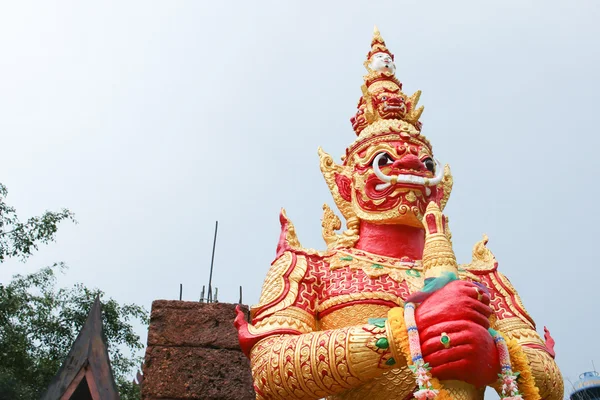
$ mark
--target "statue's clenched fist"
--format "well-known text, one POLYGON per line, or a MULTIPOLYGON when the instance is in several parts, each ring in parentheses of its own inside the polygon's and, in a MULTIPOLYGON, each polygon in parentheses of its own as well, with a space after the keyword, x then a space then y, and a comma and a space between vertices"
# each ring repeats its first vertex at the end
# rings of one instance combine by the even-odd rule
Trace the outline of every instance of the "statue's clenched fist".
POLYGON ((415 317, 419 333, 424 361, 430 364, 432 375, 441 380, 459 380, 481 387, 494 382, 500 369, 497 351, 493 339, 488 331, 489 325, 489 317, 492 313, 489 296, 482 288, 471 282, 465 281, 453 281, 434 293, 416 308, 415 317))

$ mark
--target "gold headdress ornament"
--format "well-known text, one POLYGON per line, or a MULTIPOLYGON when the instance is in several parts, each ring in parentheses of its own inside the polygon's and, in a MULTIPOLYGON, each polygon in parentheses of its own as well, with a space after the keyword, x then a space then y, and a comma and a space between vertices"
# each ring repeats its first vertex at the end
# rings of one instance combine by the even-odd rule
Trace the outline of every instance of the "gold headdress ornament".
MULTIPOLYGON (((359 101, 357 114, 350 120, 357 136, 355 140, 346 150, 346 154, 342 158, 343 164, 337 164, 329 154, 319 148, 320 167, 337 207, 346 220, 347 229, 341 236, 334 232, 340 228, 340 222, 329 208, 325 210, 323 224, 324 236, 331 247, 342 245, 351 247, 358 239, 358 230, 360 221, 354 209, 351 192, 355 164, 360 158, 359 154, 369 151, 386 142, 401 141, 419 145, 428 153, 432 152, 431 144, 421 132, 422 125, 419 120, 423 110, 423 106, 417 107, 421 92, 417 91, 410 96, 402 93, 402 84, 396 77, 392 54, 387 47, 377 27, 375 27, 369 53, 365 62, 367 73, 363 78, 362 95, 359 101), (382 52, 387 56, 379 57, 382 52)), ((450 195, 452 184, 452 177, 449 169, 446 165, 442 182, 443 194, 440 204, 442 210, 450 195)))
POLYGON ((421 126, 419 119, 423 111, 423 107, 417 107, 421 92, 417 91, 412 96, 408 96, 402 92, 402 83, 396 78, 394 70, 378 70, 373 67, 373 56, 378 53, 386 53, 393 59, 393 55, 387 48, 379 30, 375 27, 370 51, 365 62, 368 74, 364 76, 364 83, 361 88, 362 96, 359 101, 357 114, 351 120, 358 138, 348 149, 347 157, 357 148, 365 148, 361 144, 373 137, 390 134, 398 135, 404 138, 411 137, 431 148, 429 141, 420 134, 421 126))

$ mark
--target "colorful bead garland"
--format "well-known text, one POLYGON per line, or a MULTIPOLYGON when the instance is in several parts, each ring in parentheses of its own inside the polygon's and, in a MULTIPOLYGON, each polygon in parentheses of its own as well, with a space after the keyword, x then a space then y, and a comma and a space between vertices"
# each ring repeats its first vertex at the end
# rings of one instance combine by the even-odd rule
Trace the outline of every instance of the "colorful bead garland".
MULTIPOLYGON (((420 341, 414 313, 416 305, 409 302, 404 305, 404 319, 407 332, 410 355, 410 359, 413 363, 409 367, 415 376, 415 380, 418 388, 413 394, 415 399, 420 400, 437 399, 439 395, 447 396, 446 391, 440 387, 430 373, 431 368, 424 361, 421 351, 420 341)), ((501 366, 501 373, 498 375, 501 381, 501 399, 510 400, 523 400, 522 394, 519 392, 517 381, 519 374, 512 371, 509 351, 505 340, 498 332, 490 328, 489 331, 493 338, 497 349, 501 366)))
POLYGON ((512 370, 509 351, 505 340, 498 332, 490 328, 489 331, 493 338, 497 348, 501 367, 501 373, 498 375, 501 381, 501 399, 512 400, 523 400, 522 394, 519 391, 517 383, 519 372, 513 372, 512 370))
POLYGON ((422 400, 431 399, 435 399, 439 393, 438 389, 434 388, 432 381, 432 377, 429 372, 431 368, 429 367, 428 363, 424 363, 423 357, 421 353, 421 349, 419 335, 414 315, 415 309, 415 305, 409 302, 405 304, 404 311, 405 324, 407 329, 409 346, 412 363, 409 367, 415 376, 416 383, 418 387, 417 391, 413 394, 415 399, 422 400))

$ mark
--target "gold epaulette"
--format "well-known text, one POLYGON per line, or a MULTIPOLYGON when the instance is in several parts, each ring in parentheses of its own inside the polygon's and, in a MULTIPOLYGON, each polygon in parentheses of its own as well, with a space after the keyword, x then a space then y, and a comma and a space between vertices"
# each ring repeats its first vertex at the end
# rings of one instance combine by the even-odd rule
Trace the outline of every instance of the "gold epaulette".
POLYGON ((292 305, 297 298, 299 285, 307 270, 307 262, 305 256, 300 256, 290 251, 286 251, 274 261, 268 272, 263 285, 259 303, 250 309, 252 322, 258 318, 263 318, 292 305))

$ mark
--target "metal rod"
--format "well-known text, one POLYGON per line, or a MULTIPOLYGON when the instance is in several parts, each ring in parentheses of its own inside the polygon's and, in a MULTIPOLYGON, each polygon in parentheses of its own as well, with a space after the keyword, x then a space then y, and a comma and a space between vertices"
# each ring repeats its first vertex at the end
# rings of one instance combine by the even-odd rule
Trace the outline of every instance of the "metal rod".
POLYGON ((180 302, 182 299, 182 289, 183 285, 180 283, 179 299, 180 302))
POLYGON ((205 285, 203 285, 202 290, 200 297, 200 302, 204 302, 205 289, 205 285))
POLYGON ((239 286, 239 304, 242 304, 242 286, 239 286))
POLYGON ((218 288, 215 287, 214 300, 215 303, 219 302, 218 301, 218 288))
POLYGON ((207 302, 212 302, 212 279, 214 262, 214 258, 216 245, 218 226, 218 221, 216 221, 215 225, 215 229, 213 245, 211 261, 209 280, 208 289, 208 293, 207 302))

